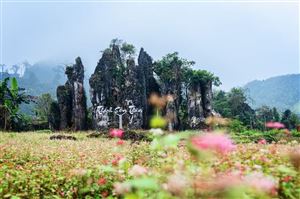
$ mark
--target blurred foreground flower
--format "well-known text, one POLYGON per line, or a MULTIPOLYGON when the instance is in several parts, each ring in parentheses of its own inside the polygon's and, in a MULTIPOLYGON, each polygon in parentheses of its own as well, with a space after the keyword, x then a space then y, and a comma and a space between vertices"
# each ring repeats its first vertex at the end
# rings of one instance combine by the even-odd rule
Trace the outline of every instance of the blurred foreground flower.
POLYGON ((264 125, 268 128, 272 128, 276 129, 285 128, 285 125, 279 122, 268 122, 264 125))
POLYGON ((171 193, 175 195, 181 195, 185 190, 188 186, 188 181, 184 175, 180 174, 172 174, 168 179, 167 183, 165 185, 165 189, 166 189, 171 193))
POLYGON ((151 118, 150 123, 151 128, 164 128, 167 124, 167 122, 163 117, 159 116, 155 116, 151 118))
POLYGON ((244 181, 246 185, 258 191, 269 193, 271 193, 275 191, 276 189, 276 184, 274 179, 268 176, 265 176, 261 173, 257 172, 249 174, 245 177, 244 181))
POLYGON ((147 169, 143 167, 138 165, 134 165, 129 171, 129 174, 132 176, 138 177, 139 176, 145 175, 147 173, 147 169))
POLYGON ((204 178, 202 177, 197 179, 194 183, 197 190, 197 191, 202 192, 211 192, 228 190, 232 188, 238 187, 242 185, 241 177, 242 177, 240 172, 235 172, 237 173, 231 172, 227 173, 221 173, 214 177, 210 179, 204 178))
POLYGON ((205 133, 205 134, 198 136, 192 138, 191 142, 194 147, 199 150, 209 150, 216 151, 216 152, 224 154, 235 149, 236 147, 233 143, 231 139, 227 136, 223 134, 215 133, 205 133))
POLYGON ((217 116, 212 116, 208 117, 205 121, 206 124, 210 126, 227 126, 229 122, 229 120, 228 119, 217 116))
POLYGON ((299 171, 300 171, 300 147, 298 148, 293 150, 290 154, 290 158, 291 162, 295 168, 299 171))
POLYGON ((166 99, 165 97, 161 97, 157 94, 156 93, 152 93, 149 99, 149 103, 159 109, 163 109, 166 104, 166 99))
POLYGON ((114 184, 114 192, 118 195, 122 195, 127 193, 131 191, 131 187, 130 185, 125 183, 120 183, 118 182, 114 184))
POLYGON ((153 134, 155 136, 159 136, 164 134, 163 130, 159 128, 153 128, 148 131, 153 134))
POLYGON ((111 129, 109 133, 109 134, 111 137, 115 137, 122 138, 124 133, 125 132, 121 129, 111 129))

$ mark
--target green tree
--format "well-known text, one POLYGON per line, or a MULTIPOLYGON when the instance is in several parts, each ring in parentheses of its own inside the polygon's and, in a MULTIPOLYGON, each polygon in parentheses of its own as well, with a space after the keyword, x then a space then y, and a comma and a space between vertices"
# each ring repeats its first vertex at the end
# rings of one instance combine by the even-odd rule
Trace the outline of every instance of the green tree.
POLYGON ((285 127, 289 129, 293 129, 297 127, 297 124, 298 126, 300 122, 298 116, 294 113, 292 112, 288 109, 284 111, 282 117, 281 121, 285 126, 285 127))
POLYGON ((131 58, 135 55, 136 51, 135 46, 126 42, 125 42, 123 43, 122 44, 120 48, 121 52, 121 54, 123 59, 131 58))
POLYGON ((225 91, 219 90, 221 91, 214 91, 213 96, 213 106, 214 110, 220 114, 224 117, 228 118, 232 117, 231 108, 230 108, 227 95, 225 91))
POLYGON ((204 70, 192 70, 189 81, 192 86, 195 84, 199 84, 200 81, 200 84, 205 84, 209 82, 213 82, 211 83, 215 86, 219 86, 221 85, 221 81, 220 81, 219 77, 216 76, 212 73, 208 71, 204 70))
POLYGON ((274 121, 273 113, 273 109, 269 108, 271 107, 265 106, 263 106, 261 107, 256 110, 256 114, 257 118, 258 119, 264 123, 271 121, 274 121))
POLYGON ((231 113, 233 117, 239 120, 248 127, 253 128, 255 120, 255 111, 251 108, 247 102, 247 98, 243 89, 239 88, 233 88, 228 94, 228 103, 231 110, 231 113))
POLYGON ((280 121, 280 115, 275 107, 273 107, 272 111, 273 117, 273 121, 280 121))
POLYGON ((50 113, 51 102, 52 103, 54 101, 49 93, 45 93, 47 94, 41 94, 43 95, 39 96, 36 102, 35 109, 36 116, 41 120, 46 121, 48 120, 50 113))
POLYGON ((224 117, 226 117, 239 120, 240 121, 245 125, 250 128, 253 128, 255 125, 255 111, 249 106, 247 102, 247 98, 243 89, 239 88, 234 88, 229 91, 230 92, 219 91, 215 92, 215 94, 213 98, 213 106, 214 110, 221 114, 224 117))
POLYGON ((7 130, 11 129, 12 127, 16 127, 18 123, 22 118, 22 115, 19 114, 19 105, 22 103, 29 103, 31 99, 31 96, 27 95, 25 93, 23 88, 19 88, 18 85, 16 78, 11 78, 10 84, 9 86, 8 80, 9 82, 9 78, 5 78, 0 84, 0 103, 1 119, 0 124, 2 129, 7 130))

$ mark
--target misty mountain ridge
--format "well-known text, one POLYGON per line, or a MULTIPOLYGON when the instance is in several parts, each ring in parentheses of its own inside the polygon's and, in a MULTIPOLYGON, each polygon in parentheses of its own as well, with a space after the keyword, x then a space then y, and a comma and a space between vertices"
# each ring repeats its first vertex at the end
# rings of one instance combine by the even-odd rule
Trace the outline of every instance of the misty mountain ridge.
POLYGON ((27 62, 23 62, 23 63, 10 66, 4 66, 4 71, 3 76, 5 77, 9 76, 10 77, 16 77, 19 83, 20 87, 25 88, 28 93, 36 96, 40 95, 44 93, 49 93, 54 96, 55 96, 56 89, 57 85, 64 83, 66 79, 64 74, 64 70, 65 66, 61 64, 53 63, 55 62, 41 61, 43 62, 38 62, 32 65, 27 62))
POLYGON ((244 87, 248 96, 248 101, 252 108, 258 108, 264 105, 271 107, 275 107, 281 111, 288 109, 293 111, 298 114, 300 114, 300 74, 288 74, 286 75, 277 76, 262 80, 255 80, 247 83, 244 87))

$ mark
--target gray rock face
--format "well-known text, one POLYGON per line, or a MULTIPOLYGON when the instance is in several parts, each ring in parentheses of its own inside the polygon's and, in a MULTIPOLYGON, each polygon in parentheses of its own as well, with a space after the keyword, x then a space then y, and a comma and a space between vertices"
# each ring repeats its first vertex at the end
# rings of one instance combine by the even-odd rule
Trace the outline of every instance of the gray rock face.
POLYGON ((189 95, 188 104, 188 111, 189 127, 194 129, 196 128, 200 128, 201 124, 205 120, 203 108, 201 86, 199 85, 195 86, 192 86, 194 87, 190 88, 188 92, 189 92, 188 97, 189 95))
POLYGON ((202 86, 202 96, 203 104, 204 116, 207 117, 212 116, 213 109, 212 108, 212 100, 213 96, 212 89, 212 83, 210 80, 209 82, 205 82, 207 83, 202 86))
POLYGON ((76 63, 72 66, 66 67, 66 74, 68 79, 65 85, 58 86, 57 90, 57 94, 58 104, 60 111, 60 130, 66 129, 79 130, 85 130, 86 128, 87 113, 86 100, 85 91, 83 86, 84 74, 84 67, 81 61, 80 57, 75 59, 76 63))
POLYGON ((120 105, 121 100, 122 96, 121 87, 119 84, 122 83, 120 79, 117 79, 118 73, 122 73, 122 63, 120 53, 118 46, 113 45, 112 49, 106 49, 103 53, 102 57, 99 61, 97 65, 94 73, 91 77, 89 81, 91 89, 90 91, 91 95, 91 100, 93 105, 101 105, 109 107, 115 105, 120 105))
POLYGON ((194 129, 199 128, 202 126, 206 118, 213 115, 212 102, 212 83, 213 82, 209 81, 204 83, 203 82, 199 82, 191 86, 188 91, 188 97, 189 95, 188 102, 188 111, 189 127, 194 129))
POLYGON ((80 58, 79 57, 76 59, 76 63, 77 64, 73 65, 73 75, 72 73, 73 79, 72 86, 73 90, 72 101, 72 112, 73 110, 72 116, 74 124, 73 126, 74 130, 82 130, 86 129, 87 112, 85 91, 83 86, 84 76, 84 67, 82 63, 80 58))
POLYGON ((143 110, 143 106, 142 99, 143 88, 139 81, 139 73, 138 68, 135 64, 134 60, 132 59, 127 59, 127 64, 125 76, 125 91, 126 89, 124 100, 125 98, 125 106, 127 111, 128 109, 128 113, 126 116, 125 121, 128 125, 126 126, 130 129, 141 129, 143 124, 143 112, 137 110, 143 110))
POLYGON ((110 48, 105 50, 96 68, 89 81, 91 89, 90 91, 93 108, 93 119, 95 127, 100 130, 111 128, 120 128, 120 119, 122 122, 122 128, 137 129, 148 127, 147 126, 151 109, 148 104, 148 98, 152 92, 159 92, 159 88, 153 75, 153 66, 152 59, 142 48, 138 58, 138 65, 136 65, 134 59, 130 58, 123 60, 118 46, 114 45, 110 48))
POLYGON ((143 128, 147 128, 149 123, 149 119, 152 114, 153 110, 153 107, 149 106, 148 101, 148 99, 152 93, 155 93, 160 94, 160 87, 157 82, 153 75, 153 61, 152 59, 142 47, 141 49, 138 58, 138 75, 139 89, 141 93, 141 101, 143 109, 143 128))
POLYGON ((111 111, 114 111, 109 108, 122 107, 122 100, 123 96, 122 87, 125 85, 122 85, 123 81, 122 79, 118 78, 123 72, 123 66, 120 54, 119 47, 113 44, 112 48, 106 49, 103 54, 96 67, 94 73, 89 80, 90 88, 91 101, 93 105, 93 115, 94 127, 102 129, 106 129, 110 127, 118 127, 118 117, 111 111))

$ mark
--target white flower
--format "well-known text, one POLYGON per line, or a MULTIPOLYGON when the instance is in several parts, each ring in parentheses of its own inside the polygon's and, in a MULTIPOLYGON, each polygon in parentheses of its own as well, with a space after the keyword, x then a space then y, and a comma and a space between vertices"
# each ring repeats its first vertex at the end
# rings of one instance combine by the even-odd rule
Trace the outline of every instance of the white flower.
POLYGON ((159 128, 152 128, 151 130, 150 128, 150 133, 151 133, 155 136, 159 136, 164 134, 163 130, 159 128))

